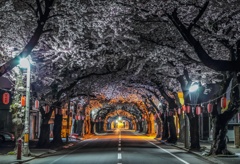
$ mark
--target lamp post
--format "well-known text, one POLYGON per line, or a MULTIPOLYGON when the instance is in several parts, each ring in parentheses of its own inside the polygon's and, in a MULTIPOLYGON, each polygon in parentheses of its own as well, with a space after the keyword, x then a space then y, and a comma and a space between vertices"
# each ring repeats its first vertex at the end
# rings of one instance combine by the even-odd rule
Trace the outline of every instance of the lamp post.
POLYGON ((30 63, 28 59, 24 58, 20 59, 20 67, 28 69, 27 70, 27 77, 26 94, 26 107, 25 114, 24 131, 24 139, 23 150, 23 154, 24 156, 28 156, 30 154, 29 145, 29 115, 30 99, 30 63))

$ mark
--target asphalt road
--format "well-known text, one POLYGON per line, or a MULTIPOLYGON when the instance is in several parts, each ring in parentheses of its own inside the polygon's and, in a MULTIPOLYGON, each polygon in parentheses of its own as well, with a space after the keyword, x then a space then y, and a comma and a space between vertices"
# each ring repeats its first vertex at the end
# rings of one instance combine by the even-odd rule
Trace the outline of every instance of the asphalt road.
POLYGON ((185 151, 171 146, 163 145, 157 141, 148 137, 142 135, 138 135, 132 131, 119 130, 96 136, 90 139, 82 141, 75 146, 55 153, 50 156, 49 155, 26 162, 25 164, 90 164, 161 164, 186 164, 190 163, 197 164, 206 164, 210 162, 200 157, 194 155, 185 151))

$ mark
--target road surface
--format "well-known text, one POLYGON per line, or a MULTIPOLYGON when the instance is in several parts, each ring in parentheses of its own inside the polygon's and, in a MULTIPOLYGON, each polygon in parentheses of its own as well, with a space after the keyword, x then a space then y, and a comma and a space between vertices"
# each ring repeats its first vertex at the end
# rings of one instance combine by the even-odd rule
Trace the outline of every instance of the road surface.
POLYGON ((52 154, 26 162, 25 164, 90 164, 204 164, 212 163, 211 162, 193 154, 187 152, 178 148, 162 144, 150 137, 133 132, 135 131, 123 130, 116 130, 114 131, 110 131, 101 135, 97 135, 91 138, 80 142, 75 146, 68 149, 61 150, 56 153, 52 154))

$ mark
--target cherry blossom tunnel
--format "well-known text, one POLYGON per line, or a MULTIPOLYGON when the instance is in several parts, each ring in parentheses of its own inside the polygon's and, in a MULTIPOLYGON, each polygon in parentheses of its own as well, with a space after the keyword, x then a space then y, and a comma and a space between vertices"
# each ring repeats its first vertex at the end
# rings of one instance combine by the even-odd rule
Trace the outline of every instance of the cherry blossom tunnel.
POLYGON ((154 116, 155 114, 151 111, 144 107, 142 102, 133 103, 125 102, 126 103, 103 104, 95 106, 94 105, 85 108, 85 114, 83 110, 78 108, 75 112, 75 116, 73 118, 71 126, 72 126, 70 134, 77 134, 82 136, 85 135, 104 132, 108 130, 112 130, 116 129, 121 128, 138 131, 147 134, 153 135, 157 135, 157 130, 154 116))

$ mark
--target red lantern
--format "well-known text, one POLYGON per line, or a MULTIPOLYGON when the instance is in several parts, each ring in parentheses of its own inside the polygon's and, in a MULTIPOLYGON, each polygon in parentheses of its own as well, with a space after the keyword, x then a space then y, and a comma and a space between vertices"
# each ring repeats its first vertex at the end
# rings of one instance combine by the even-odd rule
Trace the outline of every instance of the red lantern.
POLYGON ((81 118, 83 120, 86 118, 82 115, 81 118))
POLYGON ((191 111, 191 106, 187 105, 189 106, 186 106, 186 113, 190 113, 191 111))
POLYGON ((21 106, 24 106, 22 107, 26 106, 26 98, 27 97, 23 96, 21 98, 21 106))
POLYGON ((212 113, 213 109, 213 104, 209 103, 207 106, 207 109, 208 113, 212 113))
POLYGON ((222 97, 221 100, 221 106, 222 108, 226 108, 227 104, 227 100, 226 97, 222 97))
POLYGON ((200 115, 201 113, 201 108, 202 107, 198 106, 196 108, 196 115, 200 115))
POLYGON ((3 92, 2 99, 3 104, 7 105, 8 103, 9 105, 10 99, 10 94, 7 92, 5 92, 4 94, 3 92))
POLYGON ((39 107, 39 101, 37 100, 35 100, 35 108, 38 109, 39 107))
POLYGON ((48 113, 49 111, 49 106, 47 104, 45 107, 45 113, 48 113))
POLYGON ((181 115, 181 108, 178 108, 178 114, 181 115))
POLYGON ((58 115, 58 109, 56 107, 54 111, 56 116, 57 113, 58 115))
POLYGON ((183 104, 182 108, 185 113, 186 111, 186 106, 184 105, 183 104))

